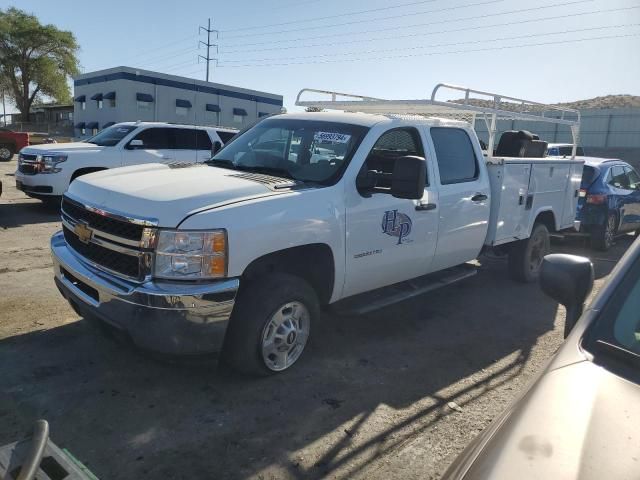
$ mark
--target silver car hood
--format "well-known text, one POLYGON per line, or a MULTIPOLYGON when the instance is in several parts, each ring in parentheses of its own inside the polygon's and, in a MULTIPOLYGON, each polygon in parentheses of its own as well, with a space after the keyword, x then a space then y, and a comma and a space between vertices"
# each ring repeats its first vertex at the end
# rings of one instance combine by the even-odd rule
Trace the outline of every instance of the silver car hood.
POLYGON ((587 360, 583 360, 554 370, 547 371, 525 395, 488 432, 487 438, 481 435, 450 469, 446 478, 471 480, 482 479, 502 480, 525 479, 599 480, 606 479, 640 479, 640 386, 624 379, 587 360), (480 447, 481 455, 474 459, 480 447))

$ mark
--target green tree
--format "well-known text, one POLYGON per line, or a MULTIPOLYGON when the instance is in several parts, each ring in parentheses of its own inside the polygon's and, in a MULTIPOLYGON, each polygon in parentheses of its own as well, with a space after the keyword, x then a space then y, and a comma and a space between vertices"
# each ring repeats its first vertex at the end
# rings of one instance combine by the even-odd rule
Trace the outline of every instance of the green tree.
POLYGON ((60 103, 65 103, 71 101, 71 94, 68 82, 69 77, 78 73, 78 61, 76 56, 79 47, 73 34, 68 31, 63 31, 52 25, 42 25, 36 17, 16 8, 11 7, 5 10, 0 10, 0 85, 6 85, 7 96, 12 99, 24 119, 28 122, 30 109, 35 100, 45 97, 51 98, 60 103))

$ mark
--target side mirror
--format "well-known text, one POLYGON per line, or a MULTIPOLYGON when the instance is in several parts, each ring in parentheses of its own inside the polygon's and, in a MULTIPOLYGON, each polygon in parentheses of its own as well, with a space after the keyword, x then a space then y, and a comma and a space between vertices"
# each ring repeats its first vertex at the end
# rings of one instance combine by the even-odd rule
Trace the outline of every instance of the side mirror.
POLYGON ((394 168, 391 180, 391 196, 404 199, 422 199, 426 183, 426 161, 424 158, 415 156, 406 156, 397 159, 394 164, 394 168))
POLYGON ((564 334, 566 338, 582 314, 584 304, 593 287, 594 281, 594 272, 592 263, 588 258, 565 254, 552 254, 544 256, 539 279, 541 288, 545 294, 564 306, 566 310, 566 316, 564 334))
POLYGON ((142 140, 138 139, 134 139, 130 141, 127 147, 129 149, 135 149, 144 147, 144 143, 142 140))
POLYGON ((222 143, 218 141, 214 141, 212 144, 211 151, 211 155, 212 157, 216 155, 220 150, 222 147, 222 143))

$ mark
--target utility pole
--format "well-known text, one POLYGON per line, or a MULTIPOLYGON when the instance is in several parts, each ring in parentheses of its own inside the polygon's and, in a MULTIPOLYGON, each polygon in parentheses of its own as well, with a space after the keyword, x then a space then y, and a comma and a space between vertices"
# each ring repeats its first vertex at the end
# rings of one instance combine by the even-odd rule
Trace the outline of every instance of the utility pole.
POLYGON ((218 44, 211 44, 211 33, 216 33, 216 40, 218 37, 218 31, 211 28, 211 17, 208 20, 208 27, 199 26, 199 32, 203 30, 207 32, 207 42, 201 41, 198 43, 203 44, 207 47, 207 52, 206 57, 199 55, 199 58, 203 58, 206 62, 206 81, 209 82, 209 62, 212 60, 216 61, 217 65, 217 58, 210 58, 210 48, 215 47, 217 55, 218 51, 218 44))
POLYGON ((6 115, 5 98, 5 92, 3 88, 2 93, 2 98, 3 116, 3 121, 5 128, 7 125, 6 115))

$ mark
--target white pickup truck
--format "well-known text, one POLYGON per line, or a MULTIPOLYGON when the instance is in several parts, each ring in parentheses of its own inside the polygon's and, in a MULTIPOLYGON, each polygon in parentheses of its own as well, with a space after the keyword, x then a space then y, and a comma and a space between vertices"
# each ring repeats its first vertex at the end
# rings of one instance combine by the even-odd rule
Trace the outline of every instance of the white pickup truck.
POLYGON ((507 254, 511 275, 522 282, 535 280, 549 245, 549 233, 573 228, 583 164, 575 159, 533 158, 532 154, 544 155, 545 145, 526 132, 503 133, 495 157, 485 157, 472 125, 476 115, 484 115, 490 128, 489 152, 493 151, 496 120, 503 118, 549 121, 570 127, 576 138, 579 130, 579 113, 560 108, 561 118, 548 118, 539 113, 523 113, 535 103, 462 89, 466 99, 473 93, 493 96, 495 110, 435 100, 439 85, 430 100, 390 101, 358 97, 347 100, 309 101, 298 100, 297 104, 341 111, 335 112, 281 114, 265 119, 230 142, 208 164, 176 169, 169 165, 149 164, 89 174, 72 183, 62 202, 62 229, 51 240, 56 282, 62 294, 82 316, 98 318, 125 333, 141 348, 172 354, 199 354, 221 351, 224 360, 240 371, 261 375, 284 370, 298 361, 323 306, 362 313, 470 276, 476 269, 468 263, 489 247, 507 254), (471 122, 406 114, 466 117, 471 122), (517 108, 500 109, 507 102, 515 103, 517 108))
POLYGON ((117 167, 147 163, 200 163, 211 158, 212 149, 217 150, 238 132, 228 129, 171 124, 158 122, 124 122, 108 127, 96 135, 81 142, 36 145, 25 147, 20 151, 15 179, 17 188, 30 196, 45 201, 60 202, 60 198, 74 179, 85 174, 117 167))

